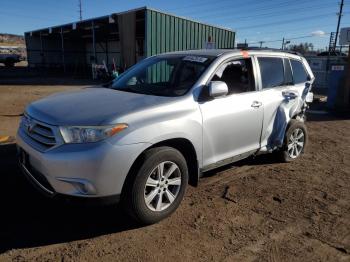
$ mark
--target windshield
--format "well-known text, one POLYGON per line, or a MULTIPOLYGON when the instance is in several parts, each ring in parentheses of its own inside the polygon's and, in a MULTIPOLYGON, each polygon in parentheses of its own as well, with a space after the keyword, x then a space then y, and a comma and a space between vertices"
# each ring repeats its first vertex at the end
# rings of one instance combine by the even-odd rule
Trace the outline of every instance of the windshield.
POLYGON ((165 96, 180 96, 185 94, 195 83, 213 60, 213 57, 204 56, 182 55, 174 55, 166 57, 154 57, 144 60, 123 74, 112 83, 112 88, 118 90, 152 95, 165 96))

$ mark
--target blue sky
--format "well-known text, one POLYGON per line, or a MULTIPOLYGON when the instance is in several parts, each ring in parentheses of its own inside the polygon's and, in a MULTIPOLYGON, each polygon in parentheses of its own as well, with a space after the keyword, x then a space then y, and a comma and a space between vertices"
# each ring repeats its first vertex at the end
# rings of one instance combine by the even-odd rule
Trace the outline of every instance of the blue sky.
MULTIPOLYGON (((238 42, 243 42, 246 38, 248 43, 256 46, 258 41, 265 41, 264 46, 275 47, 281 47, 281 38, 299 38, 291 40, 294 44, 302 42, 312 42, 316 48, 323 48, 328 45, 329 37, 328 32, 335 31, 337 20, 337 15, 340 0, 221 0, 178 0, 174 1, 158 0, 82 0, 84 19, 95 17, 144 6, 152 7, 164 11, 212 24, 226 27, 236 30, 238 42), (326 33, 323 37, 321 31, 326 33), (310 37, 313 32, 314 36, 310 37)), ((78 8, 78 0, 0 0, 0 32, 5 33, 23 34, 23 32, 32 30, 75 21, 79 19, 78 8)), ((341 27, 350 26, 350 0, 345 0, 344 9, 344 15, 342 19, 341 27)))

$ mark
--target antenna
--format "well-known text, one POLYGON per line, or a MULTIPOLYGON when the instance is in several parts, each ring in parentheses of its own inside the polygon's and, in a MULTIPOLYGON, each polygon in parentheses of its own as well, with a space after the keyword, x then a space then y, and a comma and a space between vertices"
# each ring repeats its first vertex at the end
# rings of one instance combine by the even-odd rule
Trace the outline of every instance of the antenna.
POLYGON ((79 16, 81 22, 82 20, 82 0, 79 0, 79 16))

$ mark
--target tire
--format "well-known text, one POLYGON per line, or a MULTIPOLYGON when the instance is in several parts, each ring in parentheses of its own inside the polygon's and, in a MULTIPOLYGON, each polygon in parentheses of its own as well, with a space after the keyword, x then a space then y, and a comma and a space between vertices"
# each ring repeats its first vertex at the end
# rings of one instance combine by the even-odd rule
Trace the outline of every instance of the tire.
POLYGON ((184 196, 188 182, 188 170, 185 158, 178 150, 170 147, 159 147, 148 150, 145 154, 143 160, 139 168, 129 175, 131 176, 130 181, 126 183, 126 187, 122 194, 122 204, 126 212, 139 223, 144 224, 153 224, 167 217, 177 209, 181 202, 184 196), (167 171, 174 170, 168 177, 163 180, 159 174, 163 168, 163 174, 166 178, 167 171), (178 184, 180 180, 180 186, 178 184))
POLYGON ((303 122, 292 119, 289 125, 285 134, 283 147, 282 148, 279 152, 280 157, 283 162, 290 162, 294 161, 300 157, 303 154, 308 142, 308 134, 307 129, 304 123, 303 122), (295 139, 299 137, 301 138, 297 139, 295 139), (294 138, 294 143, 293 141, 294 138))

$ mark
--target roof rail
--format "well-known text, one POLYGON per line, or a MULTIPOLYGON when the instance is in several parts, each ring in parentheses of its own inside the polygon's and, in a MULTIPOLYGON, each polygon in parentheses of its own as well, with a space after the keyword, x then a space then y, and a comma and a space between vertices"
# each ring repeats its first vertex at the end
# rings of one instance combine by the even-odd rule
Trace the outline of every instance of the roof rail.
POLYGON ((303 56, 298 52, 290 50, 283 50, 275 48, 268 48, 252 47, 245 47, 247 48, 243 48, 240 50, 249 51, 258 50, 265 51, 282 52, 293 54, 301 56, 303 56))

